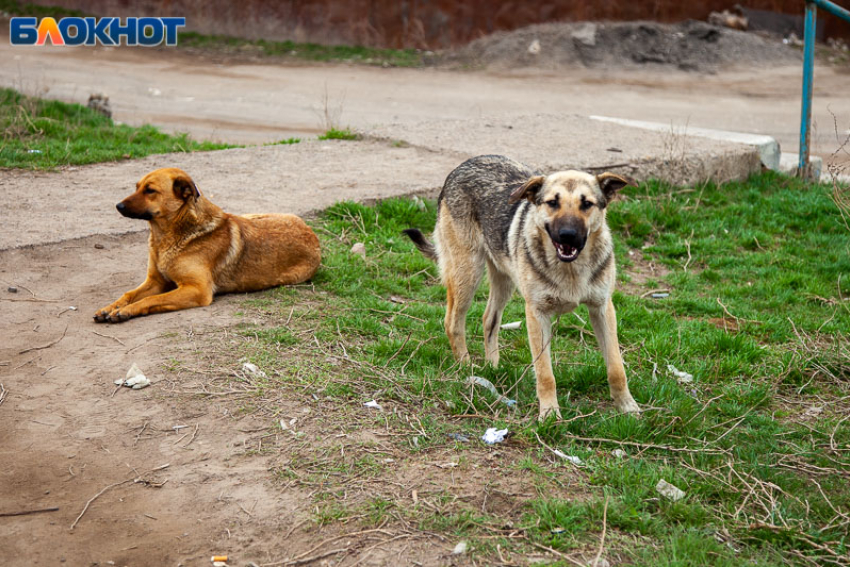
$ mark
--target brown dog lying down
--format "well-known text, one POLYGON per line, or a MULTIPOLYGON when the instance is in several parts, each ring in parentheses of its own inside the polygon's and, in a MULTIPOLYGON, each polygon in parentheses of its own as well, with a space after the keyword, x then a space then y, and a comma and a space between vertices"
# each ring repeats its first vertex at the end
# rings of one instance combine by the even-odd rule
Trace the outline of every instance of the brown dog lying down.
POLYGON ((99 322, 122 322, 133 317, 209 305, 216 293, 255 291, 280 285, 300 283, 312 278, 320 263, 320 250, 318 238, 300 217, 287 214, 258 214, 237 216, 226 213, 202 196, 189 175, 176 167, 152 171, 138 182, 136 191, 117 205, 118 211, 126 217, 145 220, 150 222, 149 255, 147 278, 139 287, 124 294, 118 300, 96 312, 93 318, 99 322))

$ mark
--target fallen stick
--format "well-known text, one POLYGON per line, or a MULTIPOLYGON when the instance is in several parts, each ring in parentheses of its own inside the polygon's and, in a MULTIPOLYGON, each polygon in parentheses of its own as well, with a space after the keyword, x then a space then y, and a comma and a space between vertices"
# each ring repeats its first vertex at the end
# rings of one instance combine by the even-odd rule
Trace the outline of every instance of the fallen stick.
POLYGON ((582 437, 566 433, 565 435, 569 438, 586 442, 598 442, 611 443, 621 445, 632 446, 647 449, 657 449, 675 452, 700 453, 711 454, 725 454, 729 452, 728 450, 721 450, 705 448, 701 449, 694 449, 652 444, 618 440, 605 438, 591 437, 582 437))
POLYGON ((607 511, 609 500, 609 496, 606 496, 603 512, 603 525, 600 542, 599 546, 598 551, 593 562, 592 563, 592 567, 598 567, 599 562, 601 557, 604 550, 604 545, 606 536, 607 526, 607 511))
POLYGON ((119 339, 113 336, 104 334, 94 331, 92 331, 92 333, 98 336, 111 339, 126 347, 125 343, 119 339))
POLYGON ((150 470, 140 475, 127 479, 123 481, 111 484, 104 488, 89 500, 86 503, 83 509, 70 527, 70 530, 73 530, 88 509, 92 502, 93 502, 103 494, 112 488, 131 482, 137 482, 145 474, 161 470, 170 466, 170 464, 166 464, 150 470))
POLYGON ((30 510, 17 512, 5 513, 0 513, 0 517, 9 517, 29 515, 34 514, 46 512, 51 512, 58 511, 60 507, 50 507, 48 508, 30 510))
POLYGON ((584 563, 578 561, 572 557, 547 546, 533 542, 529 541, 529 543, 533 546, 551 553, 566 560, 579 567, 586 567, 584 563))
POLYGON ((52 347, 59 342, 65 337, 68 328, 67 324, 61 336, 57 339, 49 343, 42 346, 32 347, 22 350, 17 354, 24 354, 32 351, 41 350, 52 347))

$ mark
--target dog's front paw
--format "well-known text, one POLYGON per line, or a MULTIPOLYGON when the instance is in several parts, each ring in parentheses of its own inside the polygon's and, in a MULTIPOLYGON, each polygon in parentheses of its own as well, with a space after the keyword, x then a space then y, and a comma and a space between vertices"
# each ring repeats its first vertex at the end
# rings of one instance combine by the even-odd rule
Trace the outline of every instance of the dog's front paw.
POLYGON ((110 305, 99 310, 94 313, 93 317, 94 321, 100 323, 109 321, 109 315, 114 311, 114 307, 110 305))
POLYGON ((641 413, 641 410, 639 406, 631 396, 625 396, 616 401, 615 399, 615 404, 619 411, 623 413, 631 414, 639 418, 641 413))
POLYGON ((545 405, 541 404, 539 414, 538 421, 543 422, 551 416, 553 416, 557 419, 561 419, 560 411, 556 402, 554 405, 545 405))
POLYGON ((124 322, 130 319, 132 315, 126 311, 121 309, 116 309, 108 314, 105 320, 111 323, 119 323, 124 322))

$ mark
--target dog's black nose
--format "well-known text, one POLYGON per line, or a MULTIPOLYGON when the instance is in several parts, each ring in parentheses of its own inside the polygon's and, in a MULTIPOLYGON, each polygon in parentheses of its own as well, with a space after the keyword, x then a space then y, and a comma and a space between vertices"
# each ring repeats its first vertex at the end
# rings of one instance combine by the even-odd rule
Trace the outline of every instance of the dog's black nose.
POLYGON ((578 233, 576 229, 570 228, 561 228, 558 232, 558 236, 561 243, 568 244, 574 243, 577 239, 578 233))
POLYGON ((124 212, 125 208, 125 206, 123 202, 119 202, 116 206, 117 210, 122 213, 124 212))

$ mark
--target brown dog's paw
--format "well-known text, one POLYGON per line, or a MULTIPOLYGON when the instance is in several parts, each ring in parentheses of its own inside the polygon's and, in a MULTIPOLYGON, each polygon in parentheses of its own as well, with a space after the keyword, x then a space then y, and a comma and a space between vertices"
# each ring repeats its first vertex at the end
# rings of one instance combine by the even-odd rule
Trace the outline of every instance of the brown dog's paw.
POLYGON ((100 323, 108 321, 110 310, 109 308, 102 308, 96 312, 93 316, 94 321, 100 323))
POLYGON ((111 323, 119 323, 124 322, 128 320, 132 317, 129 313, 120 309, 116 309, 107 315, 105 320, 111 323))

